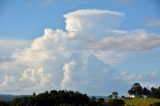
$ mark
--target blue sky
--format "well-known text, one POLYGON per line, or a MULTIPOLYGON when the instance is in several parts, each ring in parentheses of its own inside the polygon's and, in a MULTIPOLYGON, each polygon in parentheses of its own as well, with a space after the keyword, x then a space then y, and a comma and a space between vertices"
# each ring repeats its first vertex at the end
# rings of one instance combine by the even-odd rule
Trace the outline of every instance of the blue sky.
POLYGON ((0 84, 1 82, 0 93, 25 94, 32 94, 33 91, 40 92, 52 89, 67 89, 78 90, 93 95, 105 95, 110 93, 114 90, 116 90, 122 94, 126 94, 128 88, 135 82, 139 82, 143 84, 143 86, 149 87, 153 86, 157 87, 160 81, 160 77, 159 73, 160 69, 159 65, 160 61, 160 54, 159 56, 160 48, 160 25, 159 0, 87 0, 13 0, 15 1, 7 0, 2 0, 0 3, 0 60, 0 84), (76 29, 76 32, 71 33, 69 32, 76 29))
POLYGON ((144 24, 146 19, 159 18, 160 16, 158 2, 158 0, 151 0, 153 1, 147 0, 129 0, 118 0, 117 2, 114 0, 100 0, 102 1, 96 0, 87 0, 78 1, 78 2, 74 0, 66 0, 62 1, 62 0, 57 1, 55 0, 46 6, 45 5, 47 4, 47 0, 26 0, 28 1, 22 0, 9 1, 5 0, 1 2, 2 7, 1 8, 0 28, 3 29, 0 33, 0 37, 3 38, 33 39, 38 36, 42 35, 42 30, 46 27, 50 27, 54 29, 59 28, 64 29, 64 19, 62 16, 63 14, 79 9, 105 9, 118 11, 123 12, 125 13, 127 18, 123 24, 121 28, 129 30, 136 29, 142 29, 144 28, 151 32, 153 32, 160 33, 159 28, 155 27, 146 27, 144 24))

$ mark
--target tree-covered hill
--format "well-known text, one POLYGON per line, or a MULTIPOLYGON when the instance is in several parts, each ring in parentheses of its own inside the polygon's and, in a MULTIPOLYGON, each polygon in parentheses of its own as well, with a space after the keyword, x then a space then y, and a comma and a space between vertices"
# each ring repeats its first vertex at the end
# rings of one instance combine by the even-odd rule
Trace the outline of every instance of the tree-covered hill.
POLYGON ((32 96, 28 97, 24 97, 16 98, 12 101, 10 102, 0 102, 0 106, 94 106, 94 105, 96 106, 96 101, 95 103, 91 101, 91 99, 85 94, 83 94, 79 92, 76 92, 64 90, 55 91, 57 90, 53 90, 49 92, 47 91, 43 93, 36 95, 35 92, 32 96))

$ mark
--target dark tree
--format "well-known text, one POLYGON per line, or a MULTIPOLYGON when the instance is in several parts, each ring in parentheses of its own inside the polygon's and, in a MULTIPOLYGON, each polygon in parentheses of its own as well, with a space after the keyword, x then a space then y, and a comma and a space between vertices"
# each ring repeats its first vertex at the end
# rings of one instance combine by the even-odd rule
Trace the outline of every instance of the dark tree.
POLYGON ((109 95, 108 98, 112 98, 112 95, 109 95))
POLYGON ((145 86, 142 91, 142 94, 148 96, 150 95, 150 90, 148 90, 145 86))
POLYGON ((133 94, 138 97, 140 97, 142 94, 142 86, 138 83, 134 83, 130 90, 128 90, 128 93, 132 95, 133 94))
POLYGON ((112 97, 117 98, 118 96, 118 92, 112 92, 112 97))
POLYGON ((151 92, 150 96, 153 98, 160 98, 160 90, 157 88, 152 87, 150 92, 151 92))

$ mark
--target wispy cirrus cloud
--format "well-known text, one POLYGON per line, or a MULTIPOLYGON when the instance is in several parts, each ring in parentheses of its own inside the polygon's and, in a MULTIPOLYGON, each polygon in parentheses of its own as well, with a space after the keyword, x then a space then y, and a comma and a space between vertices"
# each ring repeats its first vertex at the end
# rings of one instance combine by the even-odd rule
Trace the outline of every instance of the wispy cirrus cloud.
POLYGON ((115 4, 114 2, 113 5, 115 8, 119 7, 117 8, 127 7, 133 4, 134 2, 134 0, 116 0, 115 4))
POLYGON ((144 21, 145 26, 152 27, 160 27, 160 19, 158 18, 151 18, 146 20, 145 19, 145 23, 144 21))
POLYGON ((147 74, 142 74, 144 75, 140 74, 135 74, 131 73, 128 71, 124 71, 118 74, 117 73, 117 78, 121 80, 123 80, 131 84, 131 85, 136 82, 139 82, 143 87, 147 87, 149 89, 153 87, 159 87, 159 81, 160 75, 159 71, 155 70, 154 69, 151 73, 147 74))
POLYGON ((130 81, 136 81, 134 82, 139 81, 137 82, 145 81, 149 81, 158 80, 160 78, 160 74, 159 71, 155 70, 153 71, 151 72, 153 73, 146 75, 140 75, 132 74, 126 71, 124 71, 119 74, 118 73, 118 78, 123 80, 130 81))
POLYGON ((37 7, 44 8, 48 7, 54 4, 55 0, 36 0, 34 1, 29 1, 29 6, 33 7, 37 7))

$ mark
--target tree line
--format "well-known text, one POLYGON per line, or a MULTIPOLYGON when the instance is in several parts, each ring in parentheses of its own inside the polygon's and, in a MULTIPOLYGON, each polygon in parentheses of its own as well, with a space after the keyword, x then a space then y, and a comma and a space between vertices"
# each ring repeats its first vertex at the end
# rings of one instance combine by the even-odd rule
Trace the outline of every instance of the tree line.
POLYGON ((132 88, 128 90, 128 93, 131 95, 135 95, 135 97, 145 97, 143 96, 150 98, 155 98, 160 99, 160 87, 157 88, 153 87, 150 89, 145 88, 147 87, 143 87, 138 83, 134 83, 132 87, 130 87, 132 88))

